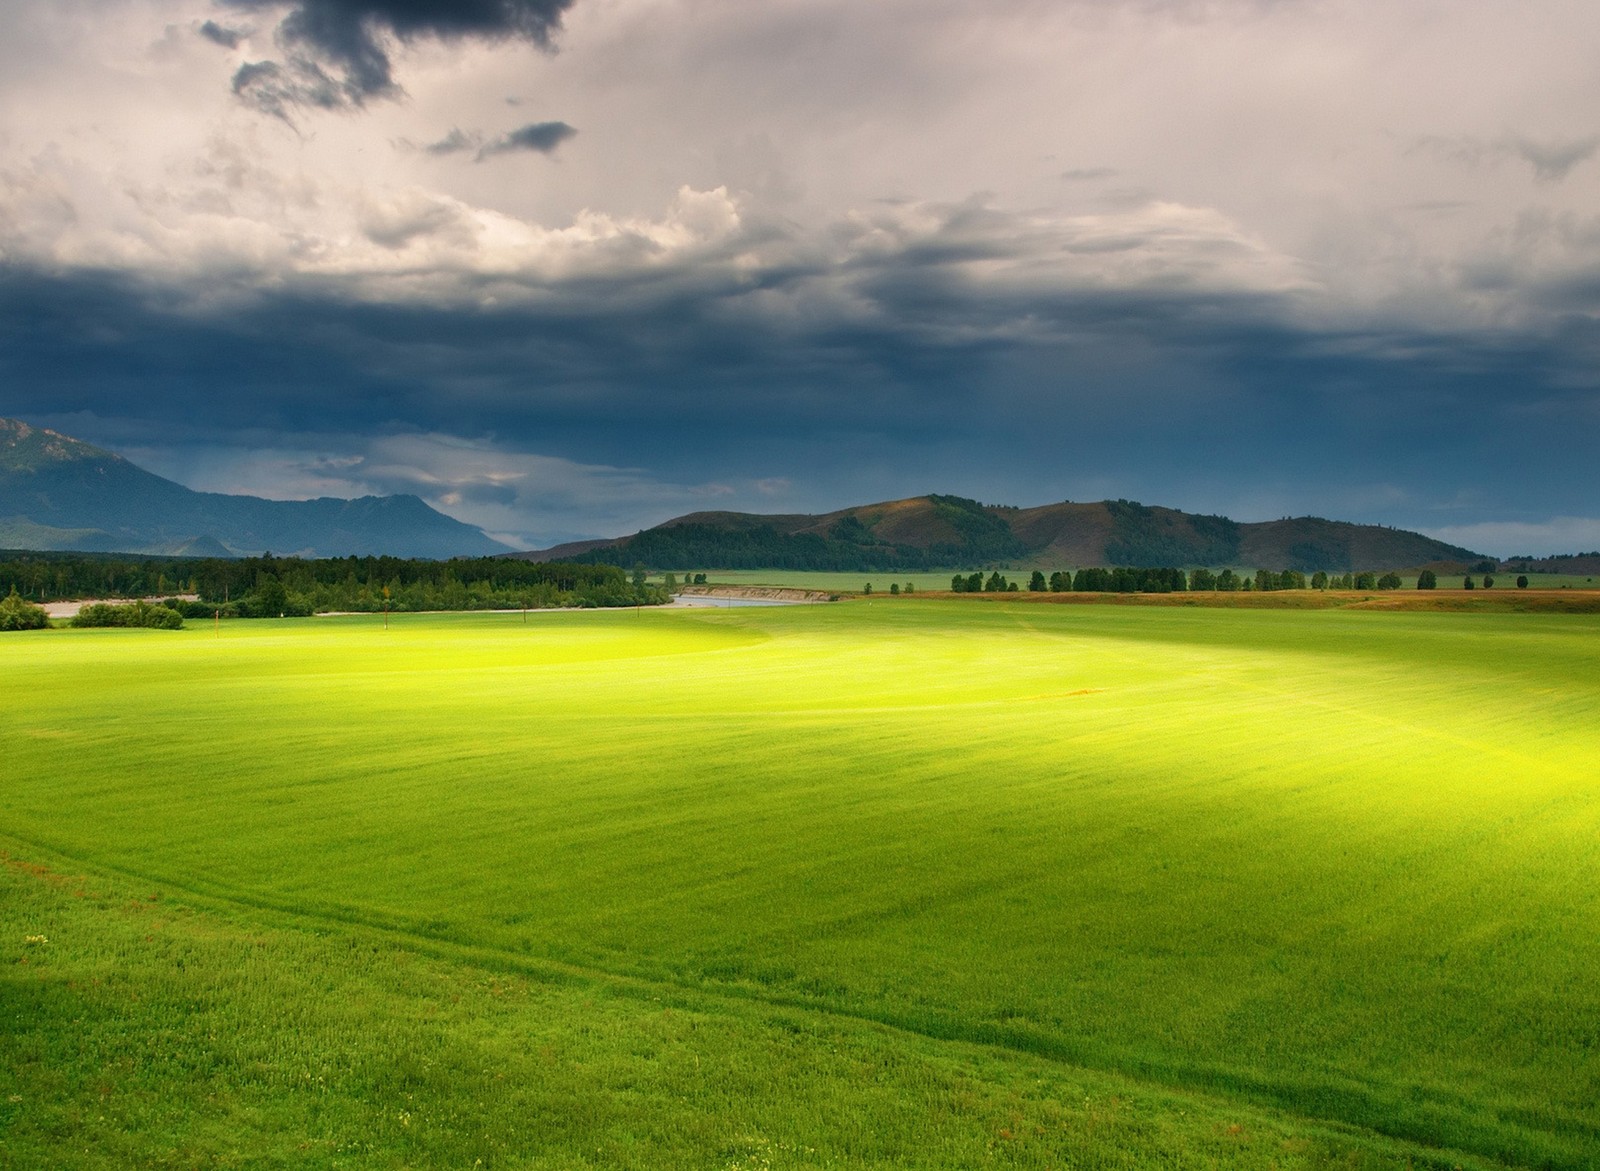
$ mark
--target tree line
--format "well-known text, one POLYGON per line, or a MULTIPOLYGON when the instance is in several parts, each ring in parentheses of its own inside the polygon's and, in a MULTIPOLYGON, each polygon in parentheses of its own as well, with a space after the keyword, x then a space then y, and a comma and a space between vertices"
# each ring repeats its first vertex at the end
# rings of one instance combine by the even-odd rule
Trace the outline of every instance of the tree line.
MULTIPOLYGON (((1320 570, 1309 577, 1298 570, 1259 570, 1251 577, 1228 568, 1216 572, 1204 567, 1188 572, 1176 567, 1118 567, 1083 567, 1075 572, 1055 571, 1047 577, 1042 570, 1033 570, 1026 589, 1031 592, 1102 592, 1135 593, 1270 591, 1315 589, 1368 590, 1395 590, 1402 587, 1402 578, 1392 571, 1381 574, 1373 571, 1332 575, 1320 570)), ((952 576, 950 591, 959 593, 1012 592, 1022 587, 996 570, 986 576, 982 571, 952 576)), ((1419 577, 1417 589, 1436 588, 1437 582, 1434 572, 1426 569, 1419 577)), ((1484 578, 1485 587, 1493 587, 1493 577, 1484 578)), ((1464 580, 1464 588, 1474 588, 1470 577, 1464 580)), ((1526 585, 1526 579, 1519 579, 1519 585, 1526 585)))
POLYGON ((435 561, 374 556, 319 559, 264 556, 238 559, 204 559, 73 553, 17 553, 0 554, 0 591, 15 591, 21 598, 37 602, 92 597, 119 598, 166 597, 177 603, 169 606, 185 616, 278 617, 337 610, 360 612, 656 605, 669 600, 668 592, 616 566, 481 558, 435 561), (184 594, 198 595, 198 601, 177 599, 184 594))

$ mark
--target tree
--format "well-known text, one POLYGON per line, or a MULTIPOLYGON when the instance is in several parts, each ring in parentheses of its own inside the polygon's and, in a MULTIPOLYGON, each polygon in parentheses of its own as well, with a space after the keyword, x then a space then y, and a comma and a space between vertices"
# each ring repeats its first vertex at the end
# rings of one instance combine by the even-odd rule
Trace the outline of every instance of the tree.
POLYGON ((647 568, 642 564, 636 564, 633 569, 632 576, 632 583, 635 589, 641 589, 645 585, 647 578, 647 568))
POLYGON ((900 586, 898 582, 892 582, 890 588, 891 595, 898 595, 901 591, 900 586))
POLYGON ((1494 577, 1486 575, 1483 580, 1483 585, 1486 590, 1494 587, 1494 577))
POLYGON ((1356 574, 1353 583, 1353 588, 1359 590, 1372 590, 1377 588, 1377 576, 1374 572, 1369 571, 1356 574))
POLYGON ((1030 592, 1044 592, 1047 588, 1047 583, 1044 575, 1042 571, 1035 569, 1030 578, 1028 588, 1030 592))
POLYGON ((1463 578, 1463 589, 1470 590, 1475 589, 1475 584, 1473 578, 1469 575, 1463 578))
POLYGON ((1318 571, 1311 577, 1311 588, 1319 590, 1326 590, 1329 585, 1329 575, 1323 571, 1318 571))
POLYGON ((1519 575, 1516 580, 1516 586, 1520 589, 1524 589, 1528 587, 1529 581, 1526 575, 1519 575))
POLYGON ((966 592, 982 592, 984 587, 984 580, 980 570, 969 575, 966 580, 966 592))
POLYGON ((13 585, 10 594, 0 602, 0 631, 43 629, 49 626, 49 620, 45 609, 24 600, 13 585))
POLYGON ((1051 574, 1049 581, 1049 588, 1051 592, 1066 592, 1071 590, 1072 586, 1071 574, 1061 571, 1056 571, 1051 574))
POLYGON ((1004 592, 1007 587, 1007 582, 1003 575, 997 570, 992 573, 990 577, 984 585, 985 592, 1004 592))
POLYGON ((951 585, 951 592, 966 592, 967 586, 967 579, 965 575, 960 574, 956 574, 952 576, 951 585))
POLYGON ((264 573, 258 578, 250 606, 251 613, 263 617, 281 617, 285 612, 288 605, 287 589, 276 575, 271 573, 264 573))
POLYGON ((1419 573, 1416 588, 1420 590, 1431 590, 1437 588, 1437 577, 1435 571, 1428 569, 1424 569, 1419 573))
POLYGON ((1377 584, 1377 588, 1383 590, 1388 590, 1399 589, 1402 583, 1399 575, 1391 571, 1379 578, 1377 584))
POLYGON ((903 592, 907 594, 911 594, 915 592, 915 582, 909 581, 905 584, 903 592))
POLYGON ((866 595, 871 595, 874 590, 870 581, 865 584, 864 593, 866 595))

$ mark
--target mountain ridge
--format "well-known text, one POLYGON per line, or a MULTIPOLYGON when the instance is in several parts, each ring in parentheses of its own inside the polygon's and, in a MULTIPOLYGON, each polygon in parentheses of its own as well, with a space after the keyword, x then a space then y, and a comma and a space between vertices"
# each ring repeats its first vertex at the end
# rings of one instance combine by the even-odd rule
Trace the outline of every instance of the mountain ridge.
POLYGON ((122 456, 57 432, 0 417, 0 546, 51 550, 173 554, 202 549, 198 555, 244 555, 264 552, 318 556, 378 553, 410 557, 480 556, 506 552, 506 547, 474 527, 444 515, 413 494, 288 501, 197 491, 142 469, 122 456))
POLYGON ((714 511, 690 513, 629 536, 506 555, 530 560, 569 559, 645 565, 660 570, 719 568, 811 568, 850 571, 951 568, 996 564, 1012 566, 1228 566, 1336 572, 1432 567, 1455 569, 1493 558, 1407 530, 1309 516, 1251 523, 1126 500, 1057 503, 1028 507, 983 504, 960 497, 932 494, 809 514, 760 514, 714 511))

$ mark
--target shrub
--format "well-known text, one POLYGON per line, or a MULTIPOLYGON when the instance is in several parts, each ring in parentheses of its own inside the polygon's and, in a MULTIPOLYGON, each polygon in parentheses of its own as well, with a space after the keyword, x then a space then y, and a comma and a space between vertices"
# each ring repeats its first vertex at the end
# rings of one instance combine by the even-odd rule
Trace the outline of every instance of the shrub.
POLYGON ((186 619, 239 618, 239 604, 235 602, 218 602, 212 603, 175 598, 167 598, 162 604, 167 608, 175 611, 186 619))
POLYGON ((175 630, 181 628, 184 620, 180 613, 163 605, 152 605, 141 600, 125 605, 96 603, 85 606, 70 620, 73 627, 134 627, 175 630))
POLYGON ((49 624, 47 612, 41 607, 27 601, 19 596, 13 586, 10 594, 0 602, 0 631, 8 631, 46 628, 49 624))

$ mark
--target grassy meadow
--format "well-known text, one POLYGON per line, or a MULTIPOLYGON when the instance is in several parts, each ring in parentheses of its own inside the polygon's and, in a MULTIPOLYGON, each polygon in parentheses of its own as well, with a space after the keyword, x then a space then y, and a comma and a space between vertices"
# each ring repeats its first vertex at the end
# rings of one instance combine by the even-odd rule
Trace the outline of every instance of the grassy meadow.
POLYGON ((404 616, 197 624, 183 631, 57 630, 4 636, 0 784, 0 1167, 252 1166, 405 1167, 1592 1167, 1600 1163, 1600 752, 1600 616, 1074 606, 905 598, 794 608, 404 616))

